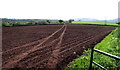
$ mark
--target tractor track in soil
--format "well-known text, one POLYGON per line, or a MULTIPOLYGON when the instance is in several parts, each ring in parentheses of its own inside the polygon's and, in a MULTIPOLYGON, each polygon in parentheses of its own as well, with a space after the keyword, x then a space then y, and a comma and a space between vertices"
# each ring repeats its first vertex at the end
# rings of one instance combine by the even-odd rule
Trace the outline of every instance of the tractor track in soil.
POLYGON ((50 41, 48 40, 50 39, 56 34, 61 30, 63 29, 64 31, 65 25, 62 26, 62 27, 53 33, 49 36, 41 40, 36 41, 28 44, 26 44, 22 46, 17 47, 6 51, 2 53, 4 54, 8 53, 7 56, 9 53, 9 52, 17 50, 17 51, 22 48, 26 48, 24 49, 29 48, 29 46, 34 46, 32 48, 30 47, 30 49, 29 50, 25 50, 25 52, 17 54, 15 55, 17 56, 10 57, 12 58, 8 57, 10 58, 9 61, 4 62, 6 63, 2 63, 6 65, 2 67, 8 68, 11 67, 13 68, 15 64, 16 66, 17 61, 18 62, 27 56, 28 54, 40 49, 44 48, 45 46, 44 45, 48 43, 52 40, 50 40, 50 41), (49 42, 46 42, 48 41, 49 41, 49 42), (7 64, 7 62, 8 62, 8 63, 7 64))

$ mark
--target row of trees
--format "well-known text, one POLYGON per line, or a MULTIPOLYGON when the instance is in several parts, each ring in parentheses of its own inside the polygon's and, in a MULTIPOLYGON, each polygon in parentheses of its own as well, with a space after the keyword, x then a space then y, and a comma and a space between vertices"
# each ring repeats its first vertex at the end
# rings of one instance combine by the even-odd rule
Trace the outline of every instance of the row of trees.
POLYGON ((6 19, 2 21, 2 26, 9 26, 7 27, 12 26, 19 26, 32 25, 40 25, 53 24, 69 24, 73 22, 71 21, 75 21, 73 19, 67 20, 69 21, 59 20, 54 21, 48 20, 44 20, 38 21, 34 20, 26 21, 10 21, 6 19))
POLYGON ((47 20, 43 21, 35 21, 33 20, 28 22, 28 24, 45 24, 56 23, 60 24, 65 23, 73 23, 71 22, 75 20, 71 19, 67 21, 62 20, 54 21, 47 20))

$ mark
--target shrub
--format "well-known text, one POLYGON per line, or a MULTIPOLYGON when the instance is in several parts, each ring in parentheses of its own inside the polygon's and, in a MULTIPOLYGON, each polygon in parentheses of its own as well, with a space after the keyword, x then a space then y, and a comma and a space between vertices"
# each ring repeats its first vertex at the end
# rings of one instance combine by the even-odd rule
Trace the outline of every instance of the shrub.
POLYGON ((120 25, 120 22, 116 23, 120 25))
POLYGON ((9 27, 13 25, 9 22, 7 22, 3 21, 2 24, 3 27, 9 27))
POLYGON ((73 20, 74 22, 74 19, 67 20, 69 21, 67 22, 72 23, 73 20))
POLYGON ((46 20, 46 22, 50 24, 50 20, 46 20))
POLYGON ((48 23, 45 21, 38 21, 37 24, 40 25, 44 25, 48 23))
POLYGON ((37 22, 32 20, 28 22, 27 25, 33 25, 37 22))
POLYGON ((62 20, 58 20, 60 24, 61 23, 65 21, 62 20))

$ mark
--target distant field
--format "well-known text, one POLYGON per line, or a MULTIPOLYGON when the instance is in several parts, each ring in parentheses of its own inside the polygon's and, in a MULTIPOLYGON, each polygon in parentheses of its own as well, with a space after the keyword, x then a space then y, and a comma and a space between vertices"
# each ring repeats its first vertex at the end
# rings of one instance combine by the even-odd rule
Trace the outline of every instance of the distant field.
POLYGON ((102 22, 90 21, 74 21, 71 23, 76 24, 89 24, 102 25, 110 25, 117 26, 119 25, 115 23, 111 23, 107 22, 108 23, 102 22))

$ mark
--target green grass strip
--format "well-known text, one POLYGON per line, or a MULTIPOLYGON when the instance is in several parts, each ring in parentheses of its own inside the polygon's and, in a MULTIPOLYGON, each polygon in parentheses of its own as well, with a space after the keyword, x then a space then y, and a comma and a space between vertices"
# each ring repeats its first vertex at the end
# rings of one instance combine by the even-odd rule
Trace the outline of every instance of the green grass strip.
POLYGON ((90 21, 73 21, 72 24, 88 24, 101 25, 107 25, 118 26, 118 24, 114 23, 106 22, 108 23, 102 22, 90 21))
MULTIPOLYGON (((95 48, 108 53, 115 55, 120 57, 120 36, 119 38, 120 34, 120 28, 118 28, 114 30, 107 36, 99 43, 95 46, 95 48)), ((87 70, 89 69, 90 59, 90 55, 91 51, 90 49, 86 51, 83 53, 83 55, 69 63, 67 67, 67 68, 64 69, 66 70, 84 70, 82 69, 87 70)), ((95 52, 94 51, 94 56, 93 60, 98 63, 100 64, 109 70, 119 70, 120 68, 120 61, 114 59, 99 53, 95 52)), ((93 64, 93 68, 99 70, 103 70, 97 66, 93 64)))

